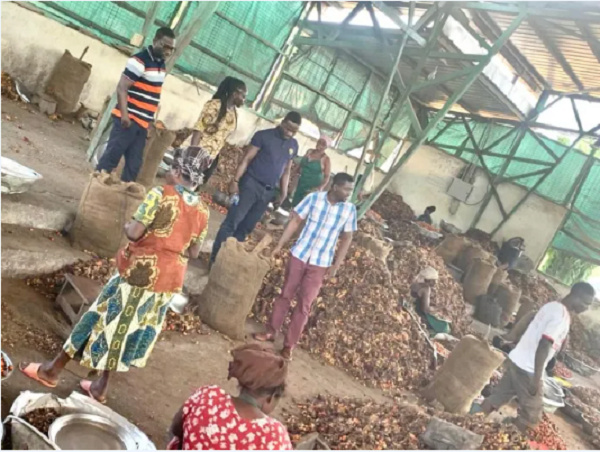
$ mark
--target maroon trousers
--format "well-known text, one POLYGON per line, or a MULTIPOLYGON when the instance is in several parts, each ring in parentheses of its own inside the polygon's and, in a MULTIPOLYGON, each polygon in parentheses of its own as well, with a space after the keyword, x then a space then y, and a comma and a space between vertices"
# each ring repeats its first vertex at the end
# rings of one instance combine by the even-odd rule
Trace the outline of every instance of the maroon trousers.
POLYGON ((291 322, 285 337, 284 346, 294 348, 298 343, 309 316, 312 304, 320 290, 327 268, 311 265, 291 256, 286 271, 283 289, 281 294, 275 302, 269 325, 272 333, 279 332, 289 311, 292 300, 298 295, 298 302, 291 315, 291 322))

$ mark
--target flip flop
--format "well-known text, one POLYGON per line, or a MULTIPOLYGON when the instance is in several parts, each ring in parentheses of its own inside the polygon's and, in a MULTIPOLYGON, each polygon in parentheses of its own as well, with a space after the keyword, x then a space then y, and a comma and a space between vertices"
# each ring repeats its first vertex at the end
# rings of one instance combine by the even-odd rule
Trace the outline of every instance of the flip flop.
POLYGON ((253 339, 258 341, 261 342, 274 342, 275 340, 275 335, 271 333, 255 333, 253 334, 252 335, 253 339), (263 336, 261 337, 258 336, 263 336))
POLYGON ((51 383, 40 378, 38 375, 39 370, 41 366, 41 363, 28 363, 25 367, 21 367, 23 363, 19 363, 19 370, 27 377, 47 387, 52 389, 57 387, 57 383, 51 383))
POLYGON ((85 379, 80 381, 80 387, 88 396, 89 397, 98 402, 102 404, 106 404, 106 398, 99 398, 95 397, 91 391, 91 387, 93 383, 91 380, 87 380, 85 379))

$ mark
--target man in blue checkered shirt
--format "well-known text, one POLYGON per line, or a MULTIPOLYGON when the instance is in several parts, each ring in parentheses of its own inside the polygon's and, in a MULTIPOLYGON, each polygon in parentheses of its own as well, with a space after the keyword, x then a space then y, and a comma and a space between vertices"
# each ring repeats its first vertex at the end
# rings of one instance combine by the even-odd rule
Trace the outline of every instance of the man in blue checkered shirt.
POLYGON ((302 223, 306 222, 299 239, 292 248, 290 260, 288 264, 282 293, 274 303, 273 312, 265 334, 254 334, 255 339, 261 341, 274 341, 276 335, 280 330, 289 311, 292 300, 298 294, 298 302, 291 316, 291 322, 286 334, 282 354, 285 359, 291 359, 292 351, 297 344, 308 319, 312 304, 319 292, 324 278, 333 278, 344 260, 352 240, 353 232, 357 230, 357 217, 355 205, 347 201, 354 188, 354 180, 349 174, 339 173, 334 177, 331 189, 327 192, 314 192, 305 197, 295 208, 279 242, 273 252, 273 256, 279 254, 283 246, 290 240, 302 223), (337 254, 334 258, 338 237, 340 242, 337 254))

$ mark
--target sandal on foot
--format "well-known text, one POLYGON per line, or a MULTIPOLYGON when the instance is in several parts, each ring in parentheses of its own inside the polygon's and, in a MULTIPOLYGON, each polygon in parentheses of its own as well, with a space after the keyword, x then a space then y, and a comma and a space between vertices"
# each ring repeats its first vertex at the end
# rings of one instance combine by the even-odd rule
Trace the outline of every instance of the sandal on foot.
POLYGON ((56 388, 58 383, 52 383, 47 381, 40 378, 38 374, 40 368, 42 364, 40 363, 29 363, 23 367, 23 363, 19 364, 19 369, 24 375, 33 380, 49 388, 56 388))
POLYGON ((98 402, 101 404, 106 404, 106 398, 99 398, 95 396, 94 395, 91 390, 91 387, 93 383, 91 380, 85 380, 85 379, 80 381, 80 387, 88 396, 89 397, 98 402))
POLYGON ((292 361, 292 348, 288 347, 284 347, 281 351, 280 353, 281 357, 288 361, 292 361))
POLYGON ((262 342, 274 342, 275 340, 275 335, 271 333, 256 333, 252 334, 253 339, 262 342))

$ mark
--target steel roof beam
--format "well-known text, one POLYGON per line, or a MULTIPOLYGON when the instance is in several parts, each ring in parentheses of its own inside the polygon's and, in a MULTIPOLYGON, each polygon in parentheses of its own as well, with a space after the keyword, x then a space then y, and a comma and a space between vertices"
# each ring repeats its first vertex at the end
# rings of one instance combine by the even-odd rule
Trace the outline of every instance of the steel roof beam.
MULTIPOLYGON (((461 99, 456 102, 466 110, 470 112, 476 112, 480 110, 476 109, 467 102, 461 99)), ((443 82, 439 82, 436 86, 442 91, 449 97, 452 95, 452 90, 443 82)), ((426 103, 420 100, 415 88, 413 88, 412 94, 421 104, 426 105, 426 103)), ((421 72, 425 79, 430 75, 424 68, 421 72)), ((415 61, 411 59, 408 60, 414 65, 416 65, 415 61)))
POLYGON ((418 20, 413 28, 417 33, 423 28, 427 26, 430 22, 434 20, 440 8, 444 6, 446 2, 442 1, 437 1, 432 4, 418 20))
POLYGON ((425 46, 427 41, 417 32, 411 27, 404 23, 399 14, 397 10, 385 4, 385 2, 380 1, 376 1, 372 3, 383 13, 405 32, 418 44, 423 47, 425 46))
MULTIPOLYGON (((499 38, 495 41, 487 55, 485 60, 478 65, 473 67, 473 73, 467 77, 446 101, 443 108, 436 113, 429 121, 427 125, 420 134, 416 137, 409 147, 388 172, 369 198, 359 207, 359 218, 361 218, 371 207, 375 201, 389 185, 399 169, 424 142, 428 136, 451 108, 464 94, 506 42, 514 31, 518 28, 526 16, 526 14, 523 9, 511 23, 499 38)), ((444 20, 440 20, 435 26, 431 36, 432 40, 428 42, 427 47, 431 47, 437 39, 437 33, 439 33, 439 28, 443 26, 444 20)), ((447 14, 442 13, 443 17, 447 18, 447 14)), ((420 72, 421 66, 416 72, 420 72)), ((367 170, 364 177, 367 177, 367 170)), ((406 92, 404 96, 409 96, 406 92)))
POLYGON ((346 18, 336 28, 327 38, 332 40, 337 38, 339 35, 349 24, 356 16, 365 6, 365 2, 358 2, 352 11, 350 11, 346 18))
MULTIPOLYGON (((365 44, 357 40, 331 40, 327 39, 321 40, 317 38, 299 36, 295 40, 295 44, 299 46, 301 45, 316 46, 335 48, 347 49, 371 52, 389 51, 392 47, 387 44, 379 45, 375 45, 365 44)), ((421 49, 410 47, 405 49, 404 55, 417 58, 444 59, 460 60, 470 62, 478 62, 485 58, 485 55, 434 51, 426 53, 421 49)))
POLYGON ((460 23, 463 28, 470 33, 473 38, 477 40, 478 44, 485 49, 489 50, 490 46, 482 36, 471 26, 469 18, 465 15, 464 11, 458 9, 452 10, 452 15, 456 21, 460 23))
POLYGON ((571 98, 570 99, 570 100, 573 111, 579 130, 580 133, 583 132, 583 127, 582 123, 576 103, 575 99, 571 98))
POLYGON ((584 88, 583 84, 567 60, 562 52, 551 37, 547 35, 538 21, 530 17, 528 21, 531 27, 539 37, 544 45, 559 64, 563 70, 571 79, 578 89, 583 90, 584 88))
POLYGON ((497 203, 504 220, 508 217, 498 192, 495 185, 495 181, 492 173, 485 162, 484 157, 471 128, 467 121, 463 117, 463 123, 470 139, 476 154, 485 173, 488 180, 491 191, 497 203))
POLYGON ((600 63, 600 42, 594 34, 588 24, 585 23, 578 20, 577 24, 595 57, 600 63))
MULTIPOLYGON (((357 178, 362 164, 365 162, 369 144, 373 138, 377 126, 380 121, 380 117, 384 107, 386 99, 391 89, 398 65, 399 65, 403 52, 407 43, 409 34, 407 32, 398 47, 396 55, 388 75, 384 91, 381 96, 378 106, 366 139, 365 145, 355 171, 354 177, 357 178)), ((383 145, 378 147, 373 160, 374 165, 381 152, 383 145)), ((408 27, 411 27, 414 13, 414 8, 412 5, 411 8, 408 27)), ((379 25, 375 16, 374 12, 371 7, 371 17, 374 25, 379 25)), ((359 182, 359 189, 354 191, 353 196, 359 193, 361 185, 359 182)), ((360 181, 364 184, 364 180, 360 181)), ((367 175, 365 174, 365 180, 367 175)))
MULTIPOLYGON (((567 20, 579 20, 587 22, 595 22, 600 23, 600 10, 590 11, 577 11, 572 8, 564 9, 542 8, 538 6, 533 7, 528 5, 524 6, 527 16, 553 18, 567 20)), ((516 2, 511 3, 507 2, 503 3, 495 2, 456 2, 455 6, 472 10, 492 12, 502 13, 519 14, 521 6, 516 2)), ((573 2, 578 4, 581 2, 573 2)))
MULTIPOLYGON (((339 25, 335 23, 317 22, 309 20, 304 20, 301 24, 302 28, 316 31, 320 31, 325 34, 330 33, 338 29, 339 25)), ((370 27, 358 25, 347 25, 345 29, 346 33, 353 36, 372 36, 373 34, 372 30, 370 27)), ((385 28, 381 30, 385 37, 396 39, 400 38, 406 33, 401 30, 385 28)))
MULTIPOLYGON (((477 81, 494 97, 505 106, 519 119, 523 119, 524 115, 497 86, 482 73, 481 73, 477 81)), ((455 45, 450 41, 444 38, 440 39, 440 46, 447 50, 455 45)), ((461 61, 461 64, 466 67, 469 63, 465 61, 461 61)))
MULTIPOLYGON (((501 54, 532 89, 536 91, 541 88, 549 89, 550 85, 531 63, 525 58, 515 45, 508 41, 500 52, 501 54)), ((486 12, 481 11, 473 12, 473 19, 476 25, 489 40, 493 41, 501 34, 501 30, 495 22, 490 17, 486 12)))
MULTIPOLYGON (((521 125, 525 122, 514 120, 509 119, 497 118, 492 119, 480 115, 474 114, 466 114, 462 113, 452 112, 452 114, 460 117, 465 116, 470 117, 479 121, 488 122, 493 122, 510 125, 517 126, 521 125)), ((578 130, 555 126, 553 126, 546 124, 534 122, 527 122, 530 128, 542 129, 556 131, 568 133, 578 134, 580 132, 578 130)), ((600 138, 600 134, 597 134, 596 131, 591 132, 587 131, 584 131, 584 136, 591 136, 596 138, 600 138)), ((439 110, 431 109, 437 111, 439 110)))
MULTIPOLYGON (((524 197, 512 208, 508 214, 508 217, 503 219, 490 234, 491 236, 495 235, 506 222, 519 208, 529 197, 533 193, 537 190, 537 189, 563 160, 582 138, 587 134, 591 134, 600 129, 600 125, 591 129, 587 132, 580 133, 577 138, 565 151, 549 172, 541 176, 534 186, 529 189, 524 197)), ((564 222, 559 229, 560 231, 564 225, 564 222)))

